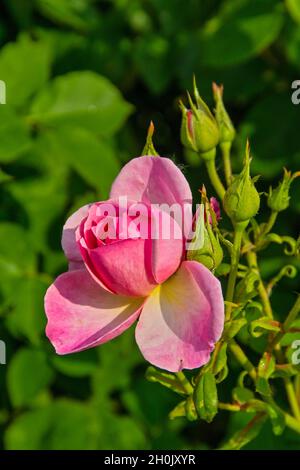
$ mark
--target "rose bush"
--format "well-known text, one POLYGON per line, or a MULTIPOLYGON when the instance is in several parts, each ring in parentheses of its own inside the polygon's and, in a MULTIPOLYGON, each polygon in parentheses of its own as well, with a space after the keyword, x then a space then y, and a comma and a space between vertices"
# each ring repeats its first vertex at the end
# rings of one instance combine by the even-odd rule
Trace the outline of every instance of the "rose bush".
POLYGON ((195 261, 186 261, 185 244, 185 233, 173 218, 156 205, 164 204, 169 207, 176 203, 182 207, 193 202, 190 188, 183 174, 169 158, 145 156, 133 159, 124 167, 113 184, 109 201, 95 203, 81 208, 67 220, 63 230, 62 245, 69 262, 69 271, 59 276, 48 290, 45 299, 45 308, 48 319, 46 334, 59 354, 72 353, 99 345, 119 335, 137 320, 136 341, 145 359, 158 367, 175 372, 184 369, 192 369, 207 363, 216 342, 221 337, 224 321, 224 304, 220 282, 205 266, 195 261), (132 207, 139 204, 147 209, 142 216, 148 223, 148 227, 160 227, 159 220, 169 217, 173 228, 167 240, 159 228, 155 238, 151 232, 141 233, 141 224, 126 212, 126 224, 130 228, 125 235, 120 233, 121 218, 125 218, 117 199, 125 196, 129 198, 132 207), (107 207, 113 208, 113 213, 109 215, 107 207), (111 229, 116 236, 111 237, 111 229))

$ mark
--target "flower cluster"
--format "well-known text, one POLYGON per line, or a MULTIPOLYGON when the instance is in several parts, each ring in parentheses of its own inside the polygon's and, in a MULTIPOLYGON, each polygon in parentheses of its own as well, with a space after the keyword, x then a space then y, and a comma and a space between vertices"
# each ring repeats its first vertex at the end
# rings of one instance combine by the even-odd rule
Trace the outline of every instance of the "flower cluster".
POLYGON ((112 185, 109 200, 92 203, 81 208, 69 217, 63 229, 62 246, 69 263, 69 270, 58 277, 48 289, 45 299, 45 308, 48 319, 46 334, 59 354, 72 353, 100 345, 116 337, 136 322, 135 335, 138 346, 145 359, 151 364, 146 373, 147 379, 169 388, 184 398, 170 414, 170 418, 184 416, 189 420, 201 419, 211 423, 219 409, 250 412, 250 420, 246 427, 234 435, 222 448, 239 449, 257 434, 265 420, 270 418, 274 434, 281 434, 286 425, 300 434, 300 369, 287 336, 299 328, 300 295, 281 322, 273 311, 271 294, 283 276, 296 277, 299 257, 300 239, 280 235, 272 231, 278 215, 289 207, 291 185, 300 172, 292 173, 285 169, 283 178, 276 188, 270 188, 266 201, 270 214, 268 220, 262 223, 256 220, 262 197, 256 186, 258 178, 251 176, 250 142, 246 142, 243 166, 239 174, 232 174, 231 149, 236 133, 223 101, 223 87, 213 84, 215 107, 213 114, 200 95, 194 78, 194 102, 188 93, 188 108, 180 101, 182 114, 181 139, 185 148, 198 154, 206 166, 209 178, 220 204, 215 197, 208 198, 203 181, 199 181, 199 193, 195 215, 193 211, 191 190, 183 173, 170 159, 159 156, 152 142, 154 127, 151 122, 142 156, 133 159, 126 164, 112 185), (283 245, 290 262, 268 281, 262 277, 258 256, 272 243, 283 245), (225 403, 219 400, 218 388, 230 373, 229 356, 234 357, 242 369, 232 393, 232 399, 225 403), (275 402, 278 379, 283 377, 288 406, 281 407, 275 402), (217 170, 216 161, 221 153, 224 181, 217 170), (188 379, 183 369, 197 369, 188 379), (232 230, 220 227, 225 219, 232 230), (251 361, 246 353, 253 346, 251 361))

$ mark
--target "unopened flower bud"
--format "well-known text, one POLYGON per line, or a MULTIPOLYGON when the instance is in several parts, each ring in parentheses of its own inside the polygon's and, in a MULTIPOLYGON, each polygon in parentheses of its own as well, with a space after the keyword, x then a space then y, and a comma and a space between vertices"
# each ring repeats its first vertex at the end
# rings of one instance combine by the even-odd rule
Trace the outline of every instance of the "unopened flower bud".
POLYGON ((143 149, 142 154, 144 156, 157 156, 159 155, 155 149, 155 148, 153 144, 152 137, 155 129, 154 126, 153 122, 151 121, 148 129, 146 141, 145 145, 143 149))
POLYGON ((194 95, 196 103, 194 103, 189 93, 187 93, 190 107, 190 109, 186 108, 182 102, 179 103, 182 112, 181 135, 182 144, 189 149, 202 154, 203 158, 205 159, 215 158, 215 148, 219 141, 219 131, 217 123, 209 108, 200 96, 194 78, 194 95))
POLYGON ((289 192, 292 181, 300 175, 300 171, 293 174, 291 172, 284 168, 284 175, 282 180, 275 189, 270 186, 267 203, 270 209, 275 212, 279 212, 284 210, 288 208, 290 199, 289 192))
POLYGON ((250 175, 250 162, 251 164, 249 143, 247 141, 246 152, 243 169, 239 175, 235 176, 231 184, 228 188, 225 194, 223 203, 225 211, 234 223, 245 222, 255 216, 259 209, 260 205, 260 197, 258 192, 255 187, 254 183, 256 179, 252 179, 250 175))
POLYGON ((205 195, 203 198, 204 204, 204 213, 198 212, 197 216, 195 231, 195 240, 197 243, 197 238, 200 237, 202 242, 198 249, 187 251, 187 259, 197 261, 204 265, 211 270, 215 270, 221 263, 223 259, 223 252, 218 236, 213 229, 213 227, 217 219, 212 207, 208 202, 205 195))
POLYGON ((235 130, 231 120, 225 108, 223 101, 223 85, 219 86, 215 83, 213 83, 213 94, 215 102, 216 107, 215 108, 215 117, 219 127, 220 137, 220 144, 229 143, 233 142, 235 135, 235 130))

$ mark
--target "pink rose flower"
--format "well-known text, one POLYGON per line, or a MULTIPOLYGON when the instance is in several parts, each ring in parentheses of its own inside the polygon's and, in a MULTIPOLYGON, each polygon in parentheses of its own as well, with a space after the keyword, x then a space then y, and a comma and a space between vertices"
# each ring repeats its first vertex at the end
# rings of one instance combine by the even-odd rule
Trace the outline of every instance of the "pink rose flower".
POLYGON ((59 355, 73 353, 102 344, 119 335, 137 320, 136 341, 145 359, 156 366, 173 372, 196 368, 208 362, 211 352, 222 333, 224 321, 224 303, 220 282, 207 268, 195 261, 185 261, 185 238, 182 229, 168 213, 153 205, 191 204, 192 196, 188 183, 182 173, 170 159, 146 156, 133 159, 122 170, 113 184, 109 201, 95 203, 81 208, 68 219, 63 230, 62 245, 69 262, 69 271, 59 276, 49 288, 45 297, 45 309, 48 320, 46 333, 59 355), (135 217, 123 212, 118 199, 125 196, 131 201, 130 208, 141 205, 144 211, 139 220, 145 221, 146 233, 142 233, 142 223, 138 224, 135 217), (169 239, 164 239, 160 222, 164 218, 172 228, 169 239), (123 233, 119 229, 125 221, 128 230, 123 233), (149 228, 157 227, 156 236, 152 236, 149 228))

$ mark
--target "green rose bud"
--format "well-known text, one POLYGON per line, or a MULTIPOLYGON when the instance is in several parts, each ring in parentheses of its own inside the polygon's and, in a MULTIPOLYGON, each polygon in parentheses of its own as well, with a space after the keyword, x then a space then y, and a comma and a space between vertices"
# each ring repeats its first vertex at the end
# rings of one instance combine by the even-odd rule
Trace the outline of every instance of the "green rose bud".
POLYGON ((189 149, 201 153, 204 159, 210 159, 215 157, 215 148, 219 141, 219 131, 217 123, 209 108, 200 96, 196 84, 194 77, 194 95, 196 103, 193 102, 189 93, 187 93, 190 107, 190 109, 186 108, 182 102, 179 103, 182 112, 181 135, 182 144, 189 149))
POLYGON ((187 259, 197 261, 201 263, 211 270, 215 270, 221 263, 223 259, 223 251, 219 241, 218 235, 214 232, 213 227, 216 222, 216 216, 206 197, 205 187, 202 191, 203 212, 200 211, 197 218, 195 232, 195 236, 193 242, 199 241, 199 248, 187 251, 187 259))
POLYGON ((267 202, 270 209, 275 212, 279 212, 284 210, 288 208, 290 199, 289 192, 292 181, 296 178, 300 176, 300 171, 293 174, 291 172, 284 168, 284 175, 282 180, 274 190, 271 186, 270 188, 267 202))
POLYGON ((250 219, 255 216, 259 209, 260 205, 260 197, 254 185, 255 179, 252 179, 250 175, 250 151, 249 144, 247 141, 246 152, 243 169, 239 175, 235 176, 231 184, 225 194, 223 203, 225 211, 234 223, 246 222, 250 219))
POLYGON ((155 149, 153 143, 152 138, 155 130, 153 122, 151 121, 148 129, 146 141, 145 145, 142 152, 142 156, 157 156, 159 155, 155 149))
POLYGON ((230 143, 234 140, 235 134, 235 130, 231 120, 225 108, 223 101, 223 85, 219 86, 215 83, 213 83, 213 93, 216 106, 215 111, 215 117, 219 127, 220 137, 220 144, 226 143, 230 143))

